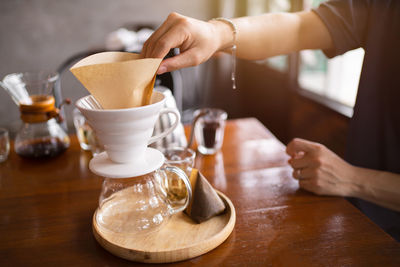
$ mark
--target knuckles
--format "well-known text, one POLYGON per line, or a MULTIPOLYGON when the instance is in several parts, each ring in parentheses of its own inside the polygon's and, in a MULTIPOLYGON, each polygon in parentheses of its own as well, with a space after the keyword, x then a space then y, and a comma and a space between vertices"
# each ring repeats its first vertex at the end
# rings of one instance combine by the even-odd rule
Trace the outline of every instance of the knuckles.
POLYGON ((295 152, 296 138, 292 140, 291 140, 286 147, 286 153, 291 156, 293 156, 295 152))
POLYGON ((189 19, 186 17, 175 12, 171 12, 173 13, 170 13, 167 19, 168 20, 170 20, 179 25, 184 27, 189 25, 190 23, 189 19))
POLYGON ((191 24, 188 18, 184 17, 181 17, 177 20, 180 25, 184 28, 189 27, 191 24))
POLYGON ((314 156, 312 160, 313 164, 315 167, 316 168, 320 168, 323 164, 322 158, 318 156, 314 156))
POLYGON ((324 145, 317 143, 315 144, 314 145, 314 149, 317 153, 321 153, 324 149, 325 148, 324 145))
POLYGON ((289 143, 297 143, 302 142, 302 139, 300 138, 293 138, 291 142, 289 143))
POLYGON ((165 39, 161 39, 157 41, 157 47, 159 50, 164 52, 164 51, 168 50, 168 43, 165 39))
POLYGON ((172 20, 182 17, 179 13, 175 12, 172 12, 168 15, 168 19, 172 19, 172 20))

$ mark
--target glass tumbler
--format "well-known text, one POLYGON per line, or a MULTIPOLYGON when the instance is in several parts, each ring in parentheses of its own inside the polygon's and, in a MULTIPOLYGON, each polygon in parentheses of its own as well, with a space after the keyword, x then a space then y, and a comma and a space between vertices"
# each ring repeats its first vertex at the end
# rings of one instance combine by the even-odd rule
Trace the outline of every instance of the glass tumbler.
POLYGON ((87 120, 77 108, 76 107, 73 111, 73 119, 77 137, 81 148, 86 151, 91 151, 93 155, 100 154, 103 150, 102 146, 100 145, 98 140, 93 130, 87 122, 87 120))
MULTIPOLYGON (((196 153, 192 149, 184 147, 172 147, 161 150, 165 157, 165 165, 173 166, 179 168, 184 171, 188 178, 190 178, 191 171, 194 166, 195 159, 196 153)), ((176 174, 172 174, 169 178, 168 184, 170 197, 176 201, 180 201, 186 198, 187 192, 185 185, 181 179, 177 179, 176 174)))
POLYGON ((4 128, 0 128, 0 162, 4 162, 8 158, 10 147, 8 130, 4 128))
POLYGON ((222 146, 224 135, 224 131, 227 117, 227 113, 221 109, 211 108, 204 109, 200 109, 195 111, 194 115, 195 117, 201 113, 205 114, 199 118, 195 125, 195 135, 196 141, 198 145, 198 151, 203 154, 207 155, 211 155, 216 153, 222 146))

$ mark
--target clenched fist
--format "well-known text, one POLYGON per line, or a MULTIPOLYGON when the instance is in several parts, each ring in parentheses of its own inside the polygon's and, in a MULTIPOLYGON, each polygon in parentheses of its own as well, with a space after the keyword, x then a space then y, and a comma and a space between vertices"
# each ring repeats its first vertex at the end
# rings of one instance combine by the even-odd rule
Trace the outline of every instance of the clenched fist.
POLYGON ((296 138, 287 145, 286 152, 291 157, 288 162, 293 168, 293 177, 299 180, 300 187, 307 190, 320 195, 352 196, 357 186, 352 180, 356 168, 346 162, 326 147, 320 144, 296 138))

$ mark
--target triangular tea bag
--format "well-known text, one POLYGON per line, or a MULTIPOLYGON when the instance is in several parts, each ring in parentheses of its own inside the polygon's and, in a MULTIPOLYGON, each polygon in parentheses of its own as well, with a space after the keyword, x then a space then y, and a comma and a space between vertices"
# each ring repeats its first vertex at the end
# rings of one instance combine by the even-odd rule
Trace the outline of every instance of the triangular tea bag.
POLYGON ((200 223, 209 219, 224 212, 226 208, 225 204, 214 189, 207 180, 197 169, 193 168, 189 179, 191 184, 192 190, 192 199, 185 210, 185 213, 193 220, 198 223, 200 223))
POLYGON ((141 58, 139 54, 124 52, 102 52, 86 57, 75 64, 70 70, 83 85, 94 97, 104 109, 118 109, 136 107, 149 104, 154 84, 156 72, 160 64, 162 59, 154 58, 141 58))

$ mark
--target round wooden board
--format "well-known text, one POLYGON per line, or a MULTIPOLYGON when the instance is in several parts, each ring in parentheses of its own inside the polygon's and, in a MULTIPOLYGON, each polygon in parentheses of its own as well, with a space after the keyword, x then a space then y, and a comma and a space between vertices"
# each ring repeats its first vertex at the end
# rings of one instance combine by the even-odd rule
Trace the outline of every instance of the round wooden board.
POLYGON ((218 246, 226 240, 233 230, 236 218, 235 208, 229 198, 217 190, 218 194, 225 203, 227 207, 226 213, 216 216, 200 224, 195 223, 185 214, 179 213, 171 217, 165 226, 158 231, 144 236, 131 236, 118 234, 108 231, 102 230, 97 223, 93 215, 93 230, 96 240, 108 251, 117 256, 134 261, 148 263, 166 263, 180 261, 190 259, 206 253, 218 246))

